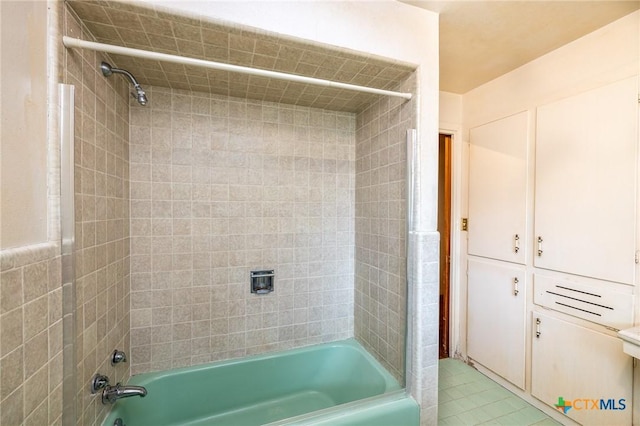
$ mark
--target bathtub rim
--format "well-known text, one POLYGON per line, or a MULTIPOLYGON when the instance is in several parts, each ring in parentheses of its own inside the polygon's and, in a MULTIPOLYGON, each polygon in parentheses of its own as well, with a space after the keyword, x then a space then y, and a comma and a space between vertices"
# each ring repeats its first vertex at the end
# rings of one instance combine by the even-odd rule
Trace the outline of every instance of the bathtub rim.
POLYGON ((248 362, 273 359, 278 357, 296 354, 302 354, 314 351, 322 347, 327 348, 347 347, 357 351, 369 361, 369 362, 383 378, 388 390, 382 395, 399 390, 406 389, 373 355, 369 353, 363 345, 358 342, 356 338, 352 337, 347 339, 309 345, 291 349, 277 350, 260 354, 248 355, 236 358, 205 363, 192 366, 181 367, 165 370, 153 371, 132 375, 127 382, 129 384, 143 386, 153 380, 160 379, 183 372, 196 372, 206 370, 213 367, 220 367, 236 365, 248 362))
POLYGON ((408 399, 414 402, 419 410, 419 405, 411 395, 407 392, 405 387, 397 390, 391 391, 378 395, 358 400, 311 412, 265 424, 264 426, 312 425, 316 422, 321 421, 325 421, 342 417, 346 414, 361 409, 365 409, 369 406, 373 406, 377 407, 408 399))

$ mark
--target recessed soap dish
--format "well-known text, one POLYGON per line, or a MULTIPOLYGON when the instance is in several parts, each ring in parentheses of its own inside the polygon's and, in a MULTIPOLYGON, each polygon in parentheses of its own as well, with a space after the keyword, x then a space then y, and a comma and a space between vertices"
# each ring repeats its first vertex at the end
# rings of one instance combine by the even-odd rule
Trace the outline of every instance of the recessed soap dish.
POLYGON ((274 287, 274 279, 275 275, 274 270, 259 270, 255 271, 251 271, 250 275, 251 287, 251 293, 260 294, 267 294, 273 291, 274 287))

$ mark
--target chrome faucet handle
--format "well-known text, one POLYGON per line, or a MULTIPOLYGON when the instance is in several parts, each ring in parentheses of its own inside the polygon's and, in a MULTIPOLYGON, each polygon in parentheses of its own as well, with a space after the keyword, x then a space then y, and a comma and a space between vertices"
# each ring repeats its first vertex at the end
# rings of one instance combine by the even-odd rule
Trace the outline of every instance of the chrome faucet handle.
POLYGON ((109 385, 109 379, 106 375, 102 375, 98 373, 93 378, 91 384, 91 394, 96 394, 99 390, 103 389, 109 385))
POLYGON ((115 349, 112 354, 111 359, 111 364, 114 366, 119 363, 121 362, 125 362, 127 361, 126 354, 124 351, 122 351, 115 349))

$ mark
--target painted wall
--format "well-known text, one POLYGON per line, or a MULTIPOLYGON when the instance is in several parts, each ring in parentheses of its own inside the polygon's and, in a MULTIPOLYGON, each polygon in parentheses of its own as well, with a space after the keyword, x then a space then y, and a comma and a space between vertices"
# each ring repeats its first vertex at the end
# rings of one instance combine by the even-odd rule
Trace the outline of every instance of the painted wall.
POLYGON ((635 12, 504 75, 463 95, 463 117, 465 132, 472 127, 525 110, 638 74, 640 69, 640 12, 635 12))
POLYGON ((460 128, 462 124, 462 95, 441 91, 439 94, 439 121, 441 130, 456 130, 460 128))
POLYGON ((0 78, 1 96, 0 180, 2 187, 0 194, 0 249, 16 247, 47 241, 47 49, 47 8, 45 2, 4 2, 0 3, 0 53, 1 57, 0 78))

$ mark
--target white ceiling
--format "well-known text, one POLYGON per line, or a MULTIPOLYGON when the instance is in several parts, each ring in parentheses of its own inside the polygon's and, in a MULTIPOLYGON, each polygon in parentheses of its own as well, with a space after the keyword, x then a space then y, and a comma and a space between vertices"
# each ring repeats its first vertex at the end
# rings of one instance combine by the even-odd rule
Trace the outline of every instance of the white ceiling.
POLYGON ((446 1, 402 0, 400 1, 440 13, 440 90, 461 94, 510 71, 526 63, 638 9, 640 5, 640 0, 616 1, 586 1, 582 0, 566 1, 472 1, 450 0, 446 1))

